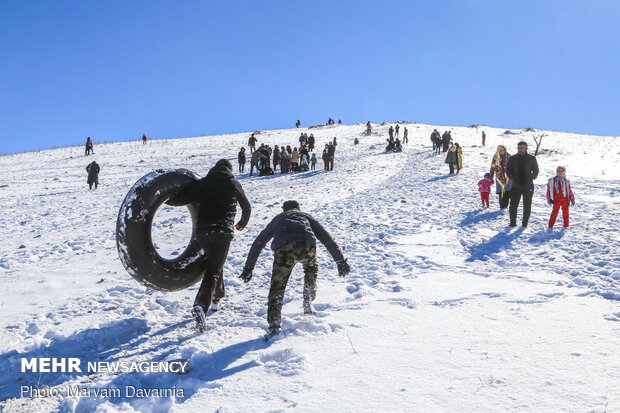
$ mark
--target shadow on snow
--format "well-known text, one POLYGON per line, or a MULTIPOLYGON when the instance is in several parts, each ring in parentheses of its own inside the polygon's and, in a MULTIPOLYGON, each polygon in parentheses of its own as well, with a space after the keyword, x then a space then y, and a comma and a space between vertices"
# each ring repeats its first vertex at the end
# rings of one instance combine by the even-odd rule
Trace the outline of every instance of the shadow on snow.
POLYGON ((521 227, 511 233, 509 228, 503 230, 488 240, 469 248, 469 252, 470 256, 464 261, 471 262, 478 260, 486 261, 490 258, 489 255, 497 253, 509 247, 509 245, 523 233, 524 229, 525 228, 521 227))
POLYGON ((484 209, 479 209, 465 213, 465 217, 460 221, 459 226, 463 227, 471 225, 476 224, 482 221, 488 221, 496 218, 499 216, 503 215, 504 211, 500 210, 492 212, 484 209))

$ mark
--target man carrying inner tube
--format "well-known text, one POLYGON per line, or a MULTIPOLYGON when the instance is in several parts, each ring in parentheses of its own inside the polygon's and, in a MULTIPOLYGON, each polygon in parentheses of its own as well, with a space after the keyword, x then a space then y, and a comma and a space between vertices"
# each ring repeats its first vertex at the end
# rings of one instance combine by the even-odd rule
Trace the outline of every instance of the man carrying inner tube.
POLYGON ((251 210, 251 206, 239 182, 234 179, 231 163, 226 159, 221 159, 209 170, 208 175, 192 184, 173 197, 175 203, 182 205, 197 201, 199 206, 196 227, 194 231, 196 239, 206 254, 206 267, 203 279, 194 303, 192 312, 201 331, 206 330, 206 322, 205 315, 210 306, 213 312, 217 311, 219 302, 225 294, 224 287, 223 270, 230 244, 234 235, 233 226, 238 202, 242 210, 242 217, 234 227, 239 231, 243 230, 249 221, 251 210))

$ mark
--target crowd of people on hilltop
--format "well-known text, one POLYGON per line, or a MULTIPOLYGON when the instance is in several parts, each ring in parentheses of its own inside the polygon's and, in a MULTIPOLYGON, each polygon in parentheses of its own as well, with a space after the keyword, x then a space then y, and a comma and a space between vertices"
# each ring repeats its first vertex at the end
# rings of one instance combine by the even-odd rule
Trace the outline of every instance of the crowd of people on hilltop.
MULTIPOLYGON (((249 175, 252 176, 255 168, 259 176, 272 175, 279 169, 281 174, 285 174, 297 172, 305 172, 311 170, 316 170, 318 159, 315 150, 316 139, 312 133, 308 136, 304 131, 298 138, 299 146, 283 145, 275 145, 272 149, 270 145, 263 143, 256 150, 256 145, 258 141, 254 133, 250 137, 248 141, 248 145, 250 149, 250 171, 249 175)), ((335 137, 328 143, 326 143, 321 155, 324 170, 332 171, 334 164, 335 154, 337 143, 337 138, 335 137)), ((246 160, 246 150, 243 146, 238 153, 238 169, 239 173, 244 173, 246 160)))

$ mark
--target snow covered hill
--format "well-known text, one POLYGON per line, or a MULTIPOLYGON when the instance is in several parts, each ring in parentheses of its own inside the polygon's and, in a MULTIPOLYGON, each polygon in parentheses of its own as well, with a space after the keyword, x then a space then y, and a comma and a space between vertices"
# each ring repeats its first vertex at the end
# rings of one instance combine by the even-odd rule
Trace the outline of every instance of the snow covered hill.
MULTIPOLYGON (((247 145, 248 133, 172 140, 95 145, 95 156, 85 157, 81 146, 0 157, 0 284, 0 407, 1 411, 121 412, 370 411, 620 411, 620 173, 617 167, 620 142, 617 138, 550 132, 543 139, 530 226, 509 229, 507 213, 500 212, 494 193, 490 209, 480 209, 477 183, 488 170, 497 145, 502 143, 513 154, 520 139, 534 147, 533 132, 504 133, 505 129, 452 127, 406 123, 410 141, 401 153, 383 153, 389 125, 373 125, 373 136, 366 137, 364 124, 260 132, 259 143, 297 146, 300 131, 315 134, 319 151, 335 135, 338 139, 334 172, 316 171, 258 178, 236 173, 254 210, 247 229, 236 234, 224 269, 227 293, 222 310, 208 318, 209 332, 199 336, 189 312, 198 285, 173 294, 148 290, 129 276, 119 261, 114 239, 118 209, 129 188, 142 176, 155 169, 187 168, 202 176, 222 156, 235 164, 239 147, 247 145), (288 199, 296 199, 329 230, 348 258, 353 271, 345 278, 338 277, 335 263, 323 247, 318 247, 320 264, 315 318, 302 315, 303 272, 299 266, 290 278, 283 310, 283 337, 268 343, 263 340, 272 255, 265 247, 249 284, 237 279, 252 241, 288 199), (189 361, 189 373, 20 373, 20 359, 37 357, 77 357, 84 361, 189 361), (571 228, 546 230, 550 209, 545 201, 546 183, 558 165, 565 165, 578 204, 571 211, 571 228), (464 170, 450 176, 443 156, 432 153, 429 137, 432 129, 449 130, 463 149, 464 170), (69 394, 73 386, 101 391, 120 388, 175 389, 174 396, 82 396, 69 394), (99 190, 87 190, 85 166, 95 158, 101 167, 99 190), (40 398, 23 393, 22 385, 46 390, 40 398), (481 130, 487 133, 487 146, 481 146, 481 130)), ((162 207, 153 228, 154 242, 165 257, 182 252, 191 235, 191 220, 186 208, 162 207)))

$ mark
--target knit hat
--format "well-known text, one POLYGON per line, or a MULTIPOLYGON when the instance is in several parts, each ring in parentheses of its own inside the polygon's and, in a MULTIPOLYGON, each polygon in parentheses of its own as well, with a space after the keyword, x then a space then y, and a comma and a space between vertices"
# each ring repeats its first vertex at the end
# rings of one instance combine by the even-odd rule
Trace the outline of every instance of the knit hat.
POLYGON ((282 207, 284 211, 287 211, 293 209, 300 209, 299 203, 297 201, 293 200, 289 200, 284 202, 282 207))
POLYGON ((566 167, 562 166, 558 166, 556 169, 556 174, 559 169, 563 169, 565 173, 566 171, 566 167))
POLYGON ((230 170, 232 170, 232 165, 228 159, 221 159, 216 162, 215 167, 221 168, 224 167, 230 170))

